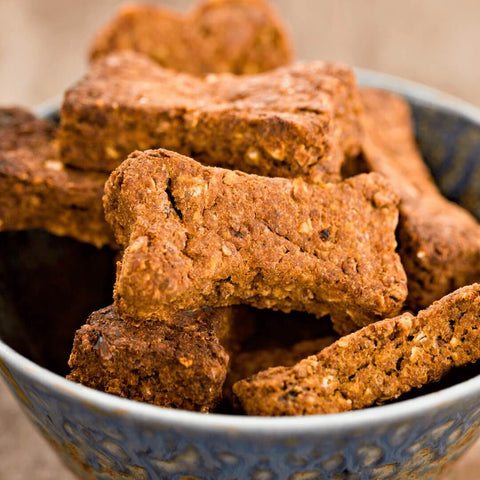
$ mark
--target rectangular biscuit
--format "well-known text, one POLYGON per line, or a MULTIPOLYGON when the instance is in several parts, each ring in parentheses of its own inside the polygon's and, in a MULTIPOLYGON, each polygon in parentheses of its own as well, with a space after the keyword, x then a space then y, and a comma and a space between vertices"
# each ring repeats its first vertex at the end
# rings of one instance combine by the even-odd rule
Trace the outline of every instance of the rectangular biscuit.
POLYGON ((139 328, 119 317, 114 306, 110 306, 93 313, 82 327, 76 332, 69 364, 71 371, 67 378, 93 388, 127 398, 166 407, 172 407, 205 412, 212 410, 222 398, 222 390, 226 375, 229 361, 228 345, 232 343, 234 317, 242 311, 229 308, 217 309, 202 308, 194 312, 178 312, 170 322, 159 321, 145 322, 139 328))
POLYGON ((17 108, 2 108, 0 112, 0 230, 44 229, 59 236, 68 236, 100 247, 107 244, 114 245, 113 237, 109 226, 104 219, 102 200, 106 175, 101 173, 80 171, 66 167, 60 160, 55 145, 55 125, 47 120, 37 119, 27 111, 17 108))
POLYGON ((114 299, 122 318, 138 320, 168 316, 179 310, 195 309, 202 305, 219 306, 242 304, 285 311, 298 310, 314 314, 319 318, 326 314, 346 316, 357 325, 369 324, 374 318, 397 314, 406 296, 406 281, 404 271, 396 251, 397 199, 388 183, 378 174, 361 175, 339 184, 310 185, 300 179, 268 178, 212 167, 205 167, 191 159, 165 149, 133 153, 109 178, 104 199, 106 217, 124 251, 122 262, 118 265, 114 299))
POLYGON ((333 413, 363 408, 397 398, 410 390, 441 379, 451 368, 477 361, 480 357, 480 285, 475 284, 455 291, 421 312, 416 316, 406 313, 394 318, 379 321, 340 339, 317 354, 306 358, 292 367, 282 367, 272 368, 235 384, 233 390, 247 414, 269 416, 333 413))
POLYGON ((455 289, 475 282, 480 281, 480 225, 467 211, 447 200, 441 195, 434 183, 427 168, 422 159, 415 142, 409 107, 404 100, 391 93, 373 89, 361 89, 361 97, 365 107, 363 122, 365 131, 363 154, 368 170, 381 173, 390 181, 401 200, 398 234, 399 250, 407 275, 409 292, 407 302, 413 310, 425 307, 455 289))
POLYGON ((283 23, 268 2, 261 0, 204 0, 186 13, 177 12, 157 5, 129 4, 121 6, 116 15, 96 36, 90 50, 91 59, 95 59, 117 50, 130 49, 146 54, 163 67, 198 75, 216 72, 230 72, 236 74, 253 74, 268 70, 290 63, 292 56, 292 47, 290 38, 283 23))
POLYGON ((62 158, 65 163, 80 168, 112 172, 132 151, 160 147, 191 156, 205 164, 237 169, 265 176, 304 177, 311 181, 339 181, 341 168, 345 158, 358 155, 360 147, 361 129, 359 115, 361 107, 353 73, 350 69, 339 64, 319 62, 299 63, 264 74, 240 77, 228 74, 210 75, 203 79, 161 68, 148 58, 135 52, 123 51, 102 58, 93 64, 88 75, 66 93, 61 112, 60 143, 62 158))

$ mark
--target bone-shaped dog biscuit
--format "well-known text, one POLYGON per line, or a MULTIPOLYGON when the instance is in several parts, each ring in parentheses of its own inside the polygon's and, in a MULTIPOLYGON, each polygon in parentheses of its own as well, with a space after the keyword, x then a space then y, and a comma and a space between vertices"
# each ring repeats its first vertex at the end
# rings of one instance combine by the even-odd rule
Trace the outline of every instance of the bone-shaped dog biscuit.
POLYGON ((346 316, 357 325, 369 323, 375 318, 393 315, 399 311, 406 296, 406 278, 397 253, 394 233, 398 218, 397 199, 387 182, 378 174, 361 175, 339 184, 311 185, 299 179, 268 178, 217 168, 203 166, 193 160, 172 152, 159 150, 133 153, 111 176, 106 185, 105 205, 106 217, 113 228, 117 241, 126 249, 116 274, 115 301, 121 317, 133 321, 156 317, 167 317, 177 311, 205 306, 224 306, 243 303, 260 308, 271 308, 288 312, 292 310, 306 311, 320 317, 326 314, 346 316))

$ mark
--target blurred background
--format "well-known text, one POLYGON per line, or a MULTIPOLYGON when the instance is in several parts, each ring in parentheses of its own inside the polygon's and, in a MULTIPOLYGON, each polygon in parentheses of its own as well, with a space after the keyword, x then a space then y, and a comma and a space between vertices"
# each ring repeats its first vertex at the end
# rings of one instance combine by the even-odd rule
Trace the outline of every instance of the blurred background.
MULTIPOLYGON (((339 60, 349 64, 394 74, 433 86, 480 106, 480 2, 476 0, 458 0, 454 2, 440 2, 436 0, 271 0, 289 25, 293 36, 298 58, 339 60)), ((32 106, 59 95, 82 75, 86 68, 86 51, 93 34, 111 17, 120 0, 0 0, 0 103, 32 106)), ((17 407, 3 383, 0 383, 0 480, 53 479, 69 480, 73 478, 62 466, 17 407)), ((476 445, 443 480, 480 480, 480 445, 476 445)), ((164 0, 158 3, 183 10, 194 4, 193 0, 164 0)))
MULTIPOLYGON (((298 57, 304 59, 332 59, 405 77, 434 86, 480 106, 480 2, 476 0, 458 0, 454 2, 441 2, 435 0, 292 0, 272 0, 289 25, 292 32, 298 57)), ((0 103, 18 103, 31 106, 57 95, 79 78, 86 66, 86 49, 94 33, 113 13, 120 0, 0 0, 0 15, 2 26, 0 32, 0 103)), ((164 0, 158 3, 186 10, 194 0, 164 0)))

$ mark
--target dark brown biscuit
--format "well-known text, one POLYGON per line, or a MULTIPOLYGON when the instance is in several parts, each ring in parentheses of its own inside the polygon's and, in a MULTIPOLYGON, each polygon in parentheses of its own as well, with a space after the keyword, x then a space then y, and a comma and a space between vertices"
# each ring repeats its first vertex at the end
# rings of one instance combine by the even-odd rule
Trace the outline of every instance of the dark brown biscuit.
POLYGON ((227 74, 213 75, 201 79, 161 68, 146 57, 134 52, 118 52, 103 58, 92 65, 89 74, 66 93, 61 113, 60 143, 63 161, 76 167, 111 172, 133 151, 160 147, 190 156, 205 164, 237 169, 267 176, 304 177, 310 181, 339 181, 344 158, 356 156, 360 150, 361 137, 360 112, 361 108, 353 72, 343 65, 320 62, 297 64, 260 75, 240 77, 227 74))
POLYGON ((458 290, 437 302, 416 316, 406 313, 394 318, 380 321, 340 339, 316 355, 307 358, 290 368, 282 367, 272 368, 235 384, 232 389, 249 415, 298 415, 330 413, 359 409, 391 400, 410 390, 441 379, 451 368, 477 361, 480 357, 480 285, 476 284, 458 290))
POLYGON ((0 230, 19 230, 39 228, 61 236, 69 236, 81 241, 93 244, 99 247, 106 244, 115 245, 110 228, 104 218, 102 198, 106 176, 100 173, 79 171, 68 168, 60 161, 55 144, 55 126, 49 121, 37 119, 27 111, 18 108, 0 109, 0 230))
POLYGON ((117 271, 115 301, 122 318, 134 321, 169 316, 179 310, 194 309, 202 305, 219 306, 242 304, 285 311, 297 310, 312 313, 319 318, 326 314, 346 316, 357 325, 369 324, 374 318, 397 314, 406 296, 406 278, 398 256, 394 232, 397 222, 397 199, 388 183, 380 175, 372 174, 355 177, 340 184, 310 185, 299 179, 268 178, 201 165, 193 160, 165 150, 134 152, 111 176, 107 183, 104 201, 106 217, 125 252, 117 271))
POLYGON ((130 49, 148 55, 163 67, 198 75, 210 73, 230 72, 236 74, 253 74, 269 70, 290 63, 292 56, 291 41, 283 23, 265 0, 204 0, 188 13, 184 14, 158 6, 141 4, 129 4, 121 7, 114 18, 97 35, 91 47, 91 58, 94 59, 116 50, 130 49))
POLYGON ((67 378, 93 388, 127 398, 163 406, 180 408, 188 410, 209 411, 220 401, 228 366, 229 356, 224 344, 231 344, 233 317, 242 310, 205 308, 192 312, 179 312, 168 322, 158 321, 146 322, 139 328, 121 320, 114 307, 110 306, 93 313, 85 324, 76 333, 69 363, 71 371, 67 378))
POLYGON ((405 101, 390 93, 380 90, 366 89, 361 91, 361 96, 365 106, 364 124, 366 132, 363 149, 365 161, 369 170, 381 173, 391 182, 401 199, 398 235, 401 258, 407 274, 409 295, 407 300, 409 307, 415 310, 425 307, 455 289, 480 280, 480 225, 469 213, 457 205, 446 200, 437 189, 421 157, 415 142, 409 108, 405 101))

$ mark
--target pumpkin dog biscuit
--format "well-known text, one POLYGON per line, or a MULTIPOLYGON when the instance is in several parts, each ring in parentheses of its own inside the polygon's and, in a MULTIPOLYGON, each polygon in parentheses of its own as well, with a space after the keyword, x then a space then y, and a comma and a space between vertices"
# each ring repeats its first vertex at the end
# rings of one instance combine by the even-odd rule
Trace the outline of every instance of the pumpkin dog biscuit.
POLYGON ((121 7, 114 18, 98 33, 91 47, 91 58, 95 59, 116 50, 130 49, 146 54, 163 67, 198 75, 217 72, 230 72, 236 74, 252 74, 266 71, 290 63, 292 56, 291 41, 283 23, 265 0, 204 0, 196 5, 194 9, 184 14, 160 6, 141 4, 128 4, 121 7))
POLYGON ((20 230, 40 228, 61 236, 68 236, 100 247, 106 244, 114 244, 112 233, 104 218, 102 197, 107 176, 97 172, 87 172, 74 170, 67 167, 60 161, 55 144, 55 126, 52 122, 35 118, 31 113, 19 108, 0 108, 0 230, 20 230))
POLYGON ((234 333, 232 326, 234 317, 242 311, 229 308, 217 309, 203 308, 193 312, 178 312, 169 322, 161 321, 145 322, 140 328, 120 319, 113 305, 93 313, 86 322, 76 333, 72 352, 69 361, 71 372, 67 378, 96 389, 131 399, 168 407, 182 408, 188 410, 211 411, 220 400, 229 362, 229 349, 234 333))
POLYGON ((218 306, 242 304, 285 311, 305 311, 320 317, 327 314, 347 315, 357 325, 369 323, 376 317, 397 314, 406 296, 406 279, 396 249, 397 200, 388 183, 378 174, 361 175, 338 184, 310 185, 299 179, 268 178, 217 168, 203 166, 191 159, 165 150, 134 152, 111 176, 106 185, 105 205, 106 217, 125 253, 118 267, 114 298, 119 312, 124 320, 139 321, 152 317, 163 318, 183 309, 194 309, 203 305, 218 306))
POLYGON ((480 280, 480 224, 465 210, 444 198, 435 185, 415 143, 409 108, 405 101, 391 93, 373 89, 362 89, 361 95, 365 108, 364 120, 365 134, 363 146, 364 159, 369 170, 381 173, 390 181, 401 200, 398 234, 400 255, 407 274, 409 291, 407 303, 414 310, 425 307, 455 289, 480 280))
POLYGON ((306 358, 290 368, 280 367, 270 369, 235 384, 233 390, 247 414, 271 416, 333 413, 363 408, 397 398, 402 394, 431 382, 439 381, 451 368, 477 361, 480 357, 480 285, 476 284, 455 291, 415 316, 409 313, 377 322, 340 339, 317 354, 306 358))
POLYGON ((235 169, 266 176, 294 177, 301 176, 311 181, 340 181, 343 160, 357 155, 360 151, 361 129, 359 114, 361 107, 353 71, 339 64, 320 62, 300 63, 263 74, 241 77, 228 74, 211 75, 202 79, 162 68, 146 57, 134 52, 125 51, 114 53, 95 62, 87 76, 67 92, 62 107, 59 137, 63 161, 78 168, 98 170, 110 173, 133 151, 160 147, 190 156, 205 164, 235 169))

